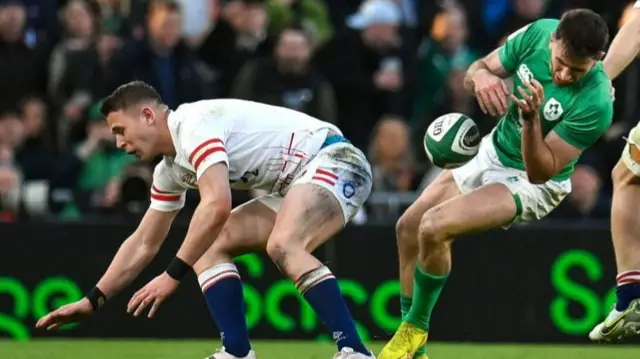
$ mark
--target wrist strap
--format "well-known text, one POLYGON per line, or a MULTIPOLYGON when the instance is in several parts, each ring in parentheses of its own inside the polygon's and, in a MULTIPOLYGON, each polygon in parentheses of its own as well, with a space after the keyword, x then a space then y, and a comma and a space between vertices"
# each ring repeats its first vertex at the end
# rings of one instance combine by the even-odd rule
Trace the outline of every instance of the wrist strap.
POLYGON ((172 278, 179 281, 192 269, 191 266, 178 257, 176 255, 173 259, 167 268, 166 273, 172 278))
POLYGON ((101 308, 106 304, 107 298, 105 294, 104 294, 97 286, 92 288, 90 292, 86 295, 86 297, 89 301, 94 311, 96 311, 101 308))

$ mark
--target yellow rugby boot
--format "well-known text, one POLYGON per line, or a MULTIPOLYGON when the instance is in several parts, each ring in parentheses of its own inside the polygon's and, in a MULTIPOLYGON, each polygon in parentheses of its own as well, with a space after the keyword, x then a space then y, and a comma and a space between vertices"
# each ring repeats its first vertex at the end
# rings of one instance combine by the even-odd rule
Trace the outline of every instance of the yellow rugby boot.
POLYGON ((406 322, 403 322, 398 329, 390 341, 387 343, 378 356, 378 359, 412 359, 416 351, 420 348, 424 346, 427 340, 428 333, 421 329, 417 328, 406 322))

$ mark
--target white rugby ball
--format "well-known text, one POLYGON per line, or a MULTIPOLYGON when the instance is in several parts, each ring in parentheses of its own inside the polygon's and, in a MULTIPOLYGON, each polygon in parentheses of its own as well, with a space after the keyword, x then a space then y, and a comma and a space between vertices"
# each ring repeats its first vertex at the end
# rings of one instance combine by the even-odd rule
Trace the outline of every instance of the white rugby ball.
POLYGON ((469 117, 460 113, 449 113, 436 118, 429 126, 424 137, 423 145, 429 159, 435 166, 445 169, 457 168, 465 164, 477 154, 481 139, 479 130, 475 122, 469 117))

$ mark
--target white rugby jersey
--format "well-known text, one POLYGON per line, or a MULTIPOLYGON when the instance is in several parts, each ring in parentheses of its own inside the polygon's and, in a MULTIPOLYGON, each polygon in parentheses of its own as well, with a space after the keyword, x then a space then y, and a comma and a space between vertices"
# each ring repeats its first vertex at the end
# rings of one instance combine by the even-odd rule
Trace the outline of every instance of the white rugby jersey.
POLYGON ((634 8, 640 8, 640 1, 636 1, 634 5, 634 8))
POLYGON ((182 105, 168 115, 168 125, 176 151, 176 157, 165 156, 154 171, 151 193, 151 208, 162 211, 172 211, 184 207, 186 189, 197 188, 197 182, 208 167, 223 161, 228 167, 231 188, 245 190, 254 188, 277 191, 289 184, 298 169, 305 165, 320 149, 330 131, 337 134, 342 134, 334 125, 293 110, 244 100, 222 99, 218 100, 206 100, 182 105))

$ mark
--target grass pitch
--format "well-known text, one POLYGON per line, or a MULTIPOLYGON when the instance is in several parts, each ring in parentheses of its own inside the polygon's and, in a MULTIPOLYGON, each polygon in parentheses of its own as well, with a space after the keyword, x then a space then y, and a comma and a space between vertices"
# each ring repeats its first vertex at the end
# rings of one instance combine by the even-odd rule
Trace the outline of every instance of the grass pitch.
MULTIPOLYGON (((37 340, 28 342, 0 341, 0 359, 109 359, 121 358, 131 359, 201 359, 210 354, 220 344, 216 341, 184 340, 179 341, 161 340, 37 340)), ((430 346, 430 359, 566 359, 638 359, 640 351, 640 346, 619 346, 597 345, 572 346, 520 345, 454 344, 443 344, 435 343, 430 346)), ((330 359, 335 352, 334 345, 326 343, 286 341, 255 341, 254 346, 259 359, 330 359)), ((383 343, 375 343, 370 346, 377 353, 381 348, 383 343)))

